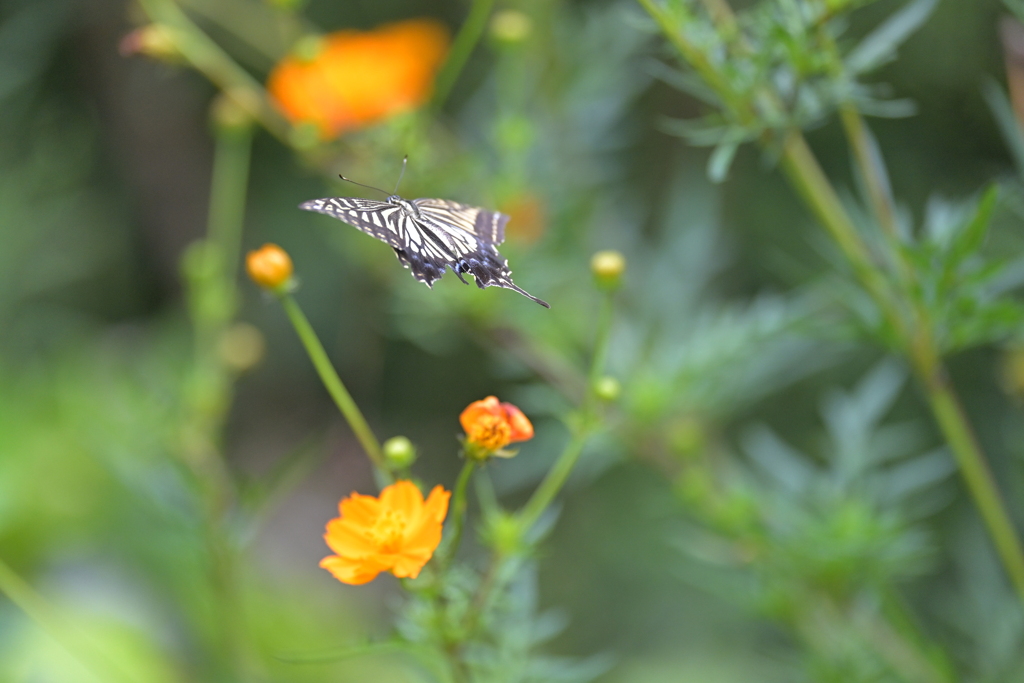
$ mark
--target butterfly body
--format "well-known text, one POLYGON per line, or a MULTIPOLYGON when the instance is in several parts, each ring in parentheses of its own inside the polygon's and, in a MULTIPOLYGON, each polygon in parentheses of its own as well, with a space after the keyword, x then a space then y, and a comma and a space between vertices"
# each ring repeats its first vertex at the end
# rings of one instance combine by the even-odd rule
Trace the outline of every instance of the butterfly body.
POLYGON ((479 288, 497 286, 513 290, 546 307, 547 303, 531 295, 514 284, 506 261, 496 248, 504 239, 504 228, 509 219, 508 215, 441 199, 405 199, 393 193, 383 201, 358 198, 336 197, 311 200, 301 204, 299 208, 332 216, 390 245, 401 263, 419 280, 430 287, 450 268, 463 283, 469 284, 462 276, 466 273, 472 274, 479 288))

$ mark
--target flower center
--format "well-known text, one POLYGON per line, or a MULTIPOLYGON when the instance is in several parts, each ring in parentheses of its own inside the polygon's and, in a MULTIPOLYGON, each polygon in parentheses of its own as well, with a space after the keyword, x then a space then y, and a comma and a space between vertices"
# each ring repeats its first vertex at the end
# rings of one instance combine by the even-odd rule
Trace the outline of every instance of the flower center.
POLYGON ((402 512, 393 510, 383 510, 373 526, 367 532, 369 537, 378 547, 380 552, 391 553, 398 552, 401 548, 407 521, 405 516, 402 512))
POLYGON ((495 415, 481 415, 474 424, 469 440, 489 450, 497 450, 508 444, 511 437, 512 430, 507 420, 495 415))

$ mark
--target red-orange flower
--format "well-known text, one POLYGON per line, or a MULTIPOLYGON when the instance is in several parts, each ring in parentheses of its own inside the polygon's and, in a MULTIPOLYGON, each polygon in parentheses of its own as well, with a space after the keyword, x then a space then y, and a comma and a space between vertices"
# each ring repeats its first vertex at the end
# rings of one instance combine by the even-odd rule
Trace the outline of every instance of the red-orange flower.
POLYGON ((501 403, 494 395, 472 403, 460 414, 460 422, 466 434, 466 444, 487 455, 503 455, 501 449, 511 443, 532 439, 534 432, 532 423, 517 407, 509 403, 501 403))
POLYGON ((429 19, 414 19, 381 26, 373 30, 364 32, 349 30, 335 32, 324 37, 316 53, 311 57, 293 55, 285 58, 271 72, 267 85, 269 92, 289 120, 295 123, 309 122, 316 125, 323 138, 330 138, 352 129, 362 127, 423 104, 431 95, 434 77, 449 49, 449 34, 444 25, 429 19))
POLYGON ((381 571, 389 571, 397 577, 416 578, 425 564, 429 561, 441 540, 442 524, 447 512, 450 493, 438 484, 425 501, 418 487, 410 481, 401 480, 384 488, 379 498, 355 493, 339 502, 340 517, 328 521, 324 540, 336 554, 323 559, 319 565, 345 584, 359 585, 372 581, 381 571))

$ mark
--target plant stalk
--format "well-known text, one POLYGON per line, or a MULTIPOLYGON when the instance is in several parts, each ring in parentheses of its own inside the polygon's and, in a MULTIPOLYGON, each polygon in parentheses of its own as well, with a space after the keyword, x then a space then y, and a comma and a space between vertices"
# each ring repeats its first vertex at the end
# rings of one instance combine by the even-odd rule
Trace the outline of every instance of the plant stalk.
POLYGON ((309 356, 323 384, 346 420, 374 467, 378 478, 386 484, 393 483, 393 476, 386 465, 381 446, 355 402, 345 387, 330 361, 325 350, 308 320, 292 296, 287 293, 279 293, 279 299, 284 309, 309 356))
POLYGON ((464 527, 468 504, 467 488, 470 478, 476 467, 477 461, 467 458, 465 463, 459 474, 453 493, 451 507, 452 527, 445 555, 441 561, 442 572, 448 568, 457 553, 464 527))
POLYGON ((495 0, 473 0, 469 13, 462 25, 454 41, 448 56, 435 81, 432 108, 438 111, 447 99, 465 65, 484 32, 495 0))

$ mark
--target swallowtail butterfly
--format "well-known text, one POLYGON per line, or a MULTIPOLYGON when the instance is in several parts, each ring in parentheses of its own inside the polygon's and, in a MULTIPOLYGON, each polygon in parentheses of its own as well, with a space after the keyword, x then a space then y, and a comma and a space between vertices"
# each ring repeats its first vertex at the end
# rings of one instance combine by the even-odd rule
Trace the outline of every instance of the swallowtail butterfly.
MULTIPOLYGON (((498 286, 515 291, 549 309, 549 304, 513 284, 507 262, 496 249, 504 241, 504 228, 510 217, 504 214, 447 200, 422 198, 407 200, 393 193, 383 201, 359 198, 337 197, 310 200, 299 205, 301 209, 322 213, 343 221, 391 246, 399 260, 417 280, 431 287, 450 267, 464 284, 469 284, 463 277, 464 272, 471 274, 479 288, 498 286)), ((342 176, 345 181, 356 183, 342 176)))

